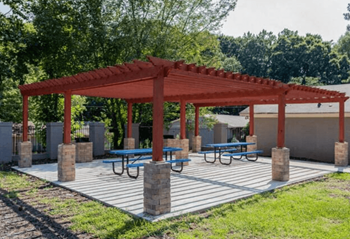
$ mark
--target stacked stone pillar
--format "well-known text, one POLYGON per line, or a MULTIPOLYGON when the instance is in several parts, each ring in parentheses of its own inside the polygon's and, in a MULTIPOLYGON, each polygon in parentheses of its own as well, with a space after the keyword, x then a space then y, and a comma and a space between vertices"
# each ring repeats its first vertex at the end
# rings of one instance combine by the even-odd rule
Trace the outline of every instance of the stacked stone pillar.
POLYGON ((20 142, 18 145, 18 152, 19 156, 18 167, 21 168, 27 168, 32 166, 32 144, 30 141, 26 141, 24 142, 20 142))
POLYGON ((81 163, 92 162, 93 160, 93 143, 91 142, 77 142, 79 143, 75 143, 76 155, 75 153, 76 159, 76 163, 81 163))
POLYGON ((201 136, 193 136, 192 141, 192 152, 195 153, 201 151, 201 136))
POLYGON ((75 168, 76 152, 76 148, 75 144, 60 144, 58 147, 58 180, 62 182, 70 181, 74 181, 75 179, 75 168))
POLYGON ((336 142, 335 145, 335 166, 344 167, 348 166, 348 142, 336 142))
MULTIPOLYGON (((187 159, 189 156, 189 139, 179 139, 179 147, 183 149, 182 151, 175 151, 176 159, 187 159)), ((185 166, 189 165, 189 162, 183 162, 184 167, 185 166)), ((177 163, 178 166, 182 164, 181 163, 177 163)))
POLYGON ((171 204, 170 181, 170 164, 166 163, 162 161, 152 161, 144 164, 144 212, 153 215, 158 215, 171 212, 171 204))
MULTIPOLYGON (((257 144, 257 136, 255 135, 251 135, 253 136, 246 136, 246 142, 249 143, 254 143, 254 145, 247 145, 247 151, 254 151, 258 149, 257 144)), ((250 156, 255 156, 253 155, 247 155, 250 156)))
POLYGON ((180 139, 164 139, 163 142, 163 147, 180 147, 179 140, 180 139))
POLYGON ((282 147, 284 148, 273 148, 272 151, 272 180, 279 181, 288 181, 289 179, 289 167, 290 149, 288 148, 282 147))
POLYGON ((124 149, 128 150, 133 149, 135 149, 135 139, 133 138, 124 138, 124 149))

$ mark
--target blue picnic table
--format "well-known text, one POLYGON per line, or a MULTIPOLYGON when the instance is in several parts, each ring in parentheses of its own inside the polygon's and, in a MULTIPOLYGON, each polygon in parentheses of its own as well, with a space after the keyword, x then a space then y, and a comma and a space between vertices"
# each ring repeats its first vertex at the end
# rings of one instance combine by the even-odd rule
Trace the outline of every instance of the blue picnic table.
MULTIPOLYGON (((103 163, 112 163, 113 167, 113 172, 118 175, 120 176, 124 173, 124 169, 126 169, 128 176, 133 178, 137 178, 139 174, 139 167, 144 165, 142 164, 144 163, 137 163, 140 161, 145 160, 152 159, 152 155, 153 149, 151 148, 147 148, 145 149, 141 149, 119 150, 112 150, 108 153, 118 155, 122 157, 121 159, 115 159, 103 160, 103 163), (121 172, 116 172, 115 167, 115 163, 119 163, 120 161, 122 164, 122 168, 121 172), (133 168, 131 167, 136 167, 137 169, 137 175, 135 176, 130 174, 129 169, 129 168, 133 168), (137 157, 133 158, 129 157, 133 155, 137 155, 137 157)), ((170 156, 170 161, 168 162, 173 162, 172 157, 172 152, 180 151, 184 150, 182 148, 170 147, 163 147, 163 152, 165 156, 165 160, 167 161, 168 153, 170 156)), ((179 159, 178 161, 181 163, 179 159)))
MULTIPOLYGON (((209 152, 214 152, 214 161, 210 161, 205 158, 207 157, 204 157, 205 161, 208 163, 215 163, 217 158, 219 159, 220 163, 226 165, 228 165, 232 163, 232 159, 240 159, 242 158, 242 154, 236 153, 231 153, 230 156, 230 161, 231 162, 227 163, 222 162, 221 157, 222 155, 225 156, 230 154, 223 154, 225 153, 232 152, 237 150, 237 147, 240 147, 240 151, 243 152, 243 147, 245 147, 248 145, 253 145, 256 143, 244 142, 236 142, 234 143, 221 143, 211 144, 207 144, 206 147, 210 147, 213 148, 213 151, 206 151, 209 152), (236 154, 241 157, 239 158, 235 158, 232 156, 236 154), (218 153, 218 157, 217 156, 218 153)), ((204 152, 200 152, 200 153, 205 154, 205 150, 204 152)))

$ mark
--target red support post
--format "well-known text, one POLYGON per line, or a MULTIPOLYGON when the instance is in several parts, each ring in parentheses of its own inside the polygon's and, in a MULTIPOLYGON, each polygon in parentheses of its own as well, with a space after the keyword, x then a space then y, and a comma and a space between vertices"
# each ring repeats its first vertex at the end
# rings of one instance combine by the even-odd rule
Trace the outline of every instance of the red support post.
POLYGON ((340 100, 342 101, 339 101, 339 142, 343 143, 345 139, 344 132, 345 134, 345 129, 344 127, 345 125, 344 116, 345 118, 344 113, 345 115, 344 105, 345 101, 344 100, 340 100))
POLYGON ((195 136, 199 136, 199 107, 197 106, 195 106, 195 136))
POLYGON ((64 144, 70 144, 71 142, 71 91, 66 91, 64 94, 64 140, 64 144))
POLYGON ((252 136, 254 135, 254 104, 250 104, 249 109, 249 135, 252 136))
POLYGON ((128 110, 127 115, 128 119, 127 128, 127 138, 132 138, 132 103, 129 103, 128 101, 128 110))
POLYGON ((22 133, 23 138, 23 142, 29 141, 28 140, 28 97, 27 95, 23 95, 23 110, 22 114, 23 126, 23 135, 22 133))
POLYGON ((180 139, 186 139, 186 102, 183 100, 181 100, 180 103, 180 139))
POLYGON ((277 147, 279 148, 283 148, 285 143, 285 94, 281 94, 278 98, 278 128, 277 147))
POLYGON ((153 80, 153 144, 152 161, 163 161, 163 118, 164 96, 164 73, 162 69, 158 74, 158 76, 154 79, 153 80))

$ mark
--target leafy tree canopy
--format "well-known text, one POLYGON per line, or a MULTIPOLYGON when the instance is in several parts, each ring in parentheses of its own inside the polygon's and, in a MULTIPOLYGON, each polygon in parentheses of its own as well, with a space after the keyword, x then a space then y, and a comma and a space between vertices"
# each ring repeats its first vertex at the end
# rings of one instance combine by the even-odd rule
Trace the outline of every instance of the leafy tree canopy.
POLYGON ((241 37, 227 37, 223 36, 219 37, 222 51, 228 59, 235 57, 241 65, 241 73, 262 77, 266 77, 279 80, 286 83, 290 82, 294 78, 302 78, 301 84, 306 84, 310 78, 318 78, 318 84, 339 84, 346 81, 349 77, 349 58, 346 52, 346 37, 342 38, 338 46, 333 47, 332 42, 323 41, 321 36, 309 34, 305 36, 301 36, 296 32, 285 29, 276 36, 264 30, 257 35, 248 33, 241 37))
MULTIPOLYGON (((23 84, 25 75, 29 72, 29 67, 38 67, 46 77, 42 78, 38 77, 37 81, 71 75, 80 72, 122 63, 137 59, 144 60, 149 55, 175 60, 180 59, 216 67, 220 66, 222 57, 218 41, 213 34, 217 31, 228 14, 235 6, 237 0, 194 0, 188 1, 168 0, 164 1, 132 0, 80 0, 74 1, 70 0, 52 1, 43 0, 17 1, 4 0, 4 4, 10 5, 11 14, 1 14, 1 39, 5 40, 0 49, 3 49, 1 71, 12 71, 6 77, 23 84)), ((75 106, 80 109, 72 112, 79 112, 77 118, 88 120, 100 120, 111 126, 111 130, 114 134, 114 147, 120 146, 124 133, 124 125, 126 121, 126 102, 117 99, 86 98, 87 110, 82 114, 80 103, 75 106)), ((33 116, 37 121, 44 122, 58 121, 62 119, 62 95, 35 96, 30 102, 36 106, 37 110, 33 116)), ((144 104, 135 106, 133 110, 135 122, 151 122, 150 105, 144 104)), ((173 119, 174 105, 166 104, 165 119, 173 119)), ((81 103, 86 100, 80 97, 81 103)))

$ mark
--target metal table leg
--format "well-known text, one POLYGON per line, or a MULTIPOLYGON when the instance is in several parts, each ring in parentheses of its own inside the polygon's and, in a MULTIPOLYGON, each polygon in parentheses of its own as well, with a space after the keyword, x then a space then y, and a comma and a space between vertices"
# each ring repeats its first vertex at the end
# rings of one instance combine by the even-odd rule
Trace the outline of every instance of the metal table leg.
POLYGON ((214 146, 214 161, 208 161, 206 158, 206 154, 204 154, 204 158, 205 162, 210 163, 215 163, 216 161, 216 149, 214 146))
MULTIPOLYGON (((232 156, 229 158, 236 160, 241 160, 243 156, 244 155, 240 155, 240 157, 238 158, 232 156)), ((240 152, 243 152, 243 145, 239 146, 241 147, 240 152)))
POLYGON ((223 163, 221 160, 221 148, 219 148, 219 160, 221 164, 225 165, 229 165, 232 163, 232 159, 230 156, 230 162, 228 163, 223 163))
POLYGON ((114 162, 112 163, 113 167, 113 170, 114 174, 121 176, 124 172, 124 155, 122 155, 122 169, 120 173, 116 172, 115 169, 115 163, 114 162))
MULTIPOLYGON (((129 177, 136 179, 137 179, 137 178, 139 175, 139 167, 137 167, 137 172, 136 176, 131 175, 129 171, 129 168, 126 168, 127 173, 129 177)), ((127 156, 127 164, 129 164, 129 156, 127 156)), ((140 158, 143 156, 141 155, 138 157, 140 158)), ((136 159, 133 163, 137 162, 137 161, 136 159)))

